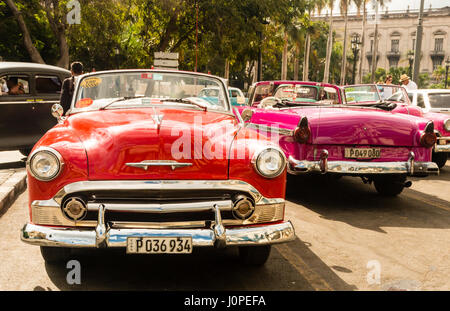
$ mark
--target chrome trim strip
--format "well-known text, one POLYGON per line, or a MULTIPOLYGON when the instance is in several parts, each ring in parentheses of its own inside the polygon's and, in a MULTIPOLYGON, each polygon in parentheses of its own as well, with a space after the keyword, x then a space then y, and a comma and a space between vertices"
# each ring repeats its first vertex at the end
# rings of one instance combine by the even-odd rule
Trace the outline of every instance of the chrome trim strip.
MULTIPOLYGON (((163 204, 151 203, 146 204, 130 203, 102 203, 106 211, 119 211, 141 213, 169 213, 190 212, 194 212, 211 211, 211 207, 217 205, 220 210, 225 211, 231 211, 233 205, 231 200, 225 200, 221 201, 212 201, 180 203, 163 204)), ((99 203, 88 203, 88 211, 98 211, 99 207, 99 203)))
MULTIPOLYGON (((431 174, 439 174, 439 170, 436 164, 432 162, 415 162, 410 160, 406 162, 370 162, 336 161, 328 161, 327 166, 327 172, 331 173, 348 174, 406 174, 410 175, 431 174)), ((300 161, 290 156, 289 161, 288 172, 292 174, 298 174, 314 172, 322 172, 320 161, 300 161)))
MULTIPOLYGON (((21 240, 26 243, 34 245, 80 248, 95 248, 97 244, 96 241, 96 234, 94 230, 85 230, 69 228, 51 227, 45 227, 28 223, 22 228, 21 235, 21 240)), ((290 221, 280 223, 261 226, 240 227, 225 229, 226 241, 226 246, 260 245, 264 245, 288 242, 295 239, 295 235, 294 228, 290 221)), ((105 247, 126 247, 127 237, 148 237, 171 236, 181 236, 192 237, 193 246, 197 247, 214 246, 216 239, 213 229, 115 229, 109 228, 105 234, 105 247)))
POLYGON ((147 171, 149 166, 169 166, 174 170, 179 167, 183 167, 192 166, 192 163, 182 163, 175 161, 169 160, 165 161, 157 160, 145 160, 138 163, 132 163, 134 162, 126 163, 127 166, 141 168, 147 171))
POLYGON ((269 126, 261 124, 252 123, 248 123, 248 127, 251 128, 267 132, 274 132, 279 134, 288 136, 292 136, 294 131, 292 130, 281 128, 273 126, 269 126))
MULTIPOLYGON (((252 196, 256 204, 260 201, 263 197, 258 190, 248 183, 240 180, 116 180, 112 181, 82 181, 69 184, 65 186, 54 196, 53 200, 60 205, 64 197, 69 194, 77 192, 94 191, 141 190, 152 190, 167 191, 172 190, 184 191, 219 190, 232 190, 245 192, 252 196)), ((270 202, 271 199, 266 199, 270 202)))
POLYGON ((117 221, 113 221, 108 223, 110 226, 110 228, 117 229, 162 229, 179 228, 177 229, 184 228, 206 228, 206 221, 197 221, 175 222, 133 222, 117 221))
POLYGON ((446 152, 450 153, 450 144, 446 144, 448 145, 436 145, 434 149, 434 152, 446 152))

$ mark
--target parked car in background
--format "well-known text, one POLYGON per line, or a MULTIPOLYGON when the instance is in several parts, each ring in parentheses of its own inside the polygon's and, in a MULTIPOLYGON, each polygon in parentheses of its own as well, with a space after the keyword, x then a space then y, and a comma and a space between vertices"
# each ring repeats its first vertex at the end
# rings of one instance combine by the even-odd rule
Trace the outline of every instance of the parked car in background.
POLYGON ((318 173, 336 176, 348 176, 361 177, 364 182, 374 183, 376 189, 380 194, 393 196, 401 193, 405 186, 410 186, 406 176, 425 176, 431 174, 438 174, 439 170, 436 164, 431 161, 431 149, 436 141, 432 122, 418 117, 393 113, 390 108, 375 102, 353 106, 344 104, 340 87, 331 84, 294 81, 268 81, 258 82, 251 87, 248 108, 240 107, 249 126, 276 137, 288 160, 288 172, 295 175, 318 173))
MULTIPOLYGON (((248 101, 248 100, 244 95, 242 91, 238 88, 232 87, 228 87, 228 90, 231 104, 234 106, 238 106, 245 105, 248 101)), ((197 96, 202 98, 213 98, 211 99, 217 98, 217 97, 219 93, 219 89, 218 88, 209 86, 204 88, 200 92, 197 96)))
MULTIPOLYGON (((393 85, 380 85, 370 84, 366 85, 352 85, 343 87, 347 104, 370 105, 378 102, 382 105, 385 105, 382 102, 395 105, 392 111, 398 113, 406 114, 421 117, 434 122, 434 130, 437 137, 437 143, 433 148, 432 159, 440 168, 444 167, 450 153, 450 116, 446 114, 434 112, 437 110, 427 109, 427 103, 431 97, 426 100, 424 94, 419 91, 407 91, 405 88, 393 85), (411 104, 411 98, 416 100, 417 105, 411 104)), ((445 96, 438 100, 432 99, 432 102, 442 101, 445 96)))
POLYGON ((408 90, 408 95, 410 100, 412 104, 421 108, 425 113, 430 112, 444 113, 450 115, 450 89, 420 89, 418 90, 408 90))
POLYGON ((15 62, 0 62, 0 80, 2 83, 0 94, 0 150, 20 150, 22 154, 28 155, 35 143, 41 138, 44 133, 56 124, 55 120, 51 115, 51 108, 53 104, 59 103, 62 81, 71 75, 70 71, 54 66, 33 63, 15 62))
POLYGON ((257 137, 253 129, 246 128, 236 108, 231 106, 224 79, 209 75, 176 71, 150 70, 119 70, 90 73, 77 78, 72 106, 64 118, 60 105, 54 105, 53 113, 58 119, 58 124, 46 133, 35 146, 27 162, 30 220, 23 228, 21 237, 24 242, 41 246, 41 253, 46 261, 53 262, 67 258, 71 248, 122 248, 129 254, 153 254, 158 253, 181 254, 192 253, 192 248, 238 246, 242 263, 258 265, 266 262, 272 244, 286 242, 295 238, 292 223, 284 220, 286 171, 286 159, 279 147, 264 136, 257 137), (205 85, 214 87, 219 91, 214 100, 209 93, 207 99, 197 96, 205 85))

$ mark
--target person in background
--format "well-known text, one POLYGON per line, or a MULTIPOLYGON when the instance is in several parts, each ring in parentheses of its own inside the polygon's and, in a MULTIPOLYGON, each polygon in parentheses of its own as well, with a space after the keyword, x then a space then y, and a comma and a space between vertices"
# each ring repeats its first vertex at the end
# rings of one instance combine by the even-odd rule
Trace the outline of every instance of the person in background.
POLYGON ((0 80, 0 95, 7 95, 9 90, 8 89, 6 82, 2 77, 0 80))
POLYGON ((410 80, 410 77, 405 74, 402 74, 400 78, 400 80, 401 86, 405 87, 408 90, 416 90, 418 89, 417 85, 414 81, 410 80))
POLYGON ((67 111, 70 107, 73 95, 74 89, 74 87, 75 77, 80 75, 83 74, 83 64, 80 62, 73 62, 71 65, 71 71, 72 77, 68 78, 63 81, 61 94, 60 99, 61 106, 63 107, 64 111, 67 111))
POLYGON ((8 93, 8 95, 18 95, 25 94, 25 92, 23 84, 18 82, 18 78, 10 78, 7 82, 7 86, 9 90, 8 93))
MULTIPOLYGON (((386 99, 393 95, 392 94, 393 88, 389 87, 384 87, 384 93, 383 91, 384 97, 384 99, 386 99)), ((384 81, 384 84, 387 85, 391 85, 393 80, 393 79, 392 75, 387 75, 384 81)))

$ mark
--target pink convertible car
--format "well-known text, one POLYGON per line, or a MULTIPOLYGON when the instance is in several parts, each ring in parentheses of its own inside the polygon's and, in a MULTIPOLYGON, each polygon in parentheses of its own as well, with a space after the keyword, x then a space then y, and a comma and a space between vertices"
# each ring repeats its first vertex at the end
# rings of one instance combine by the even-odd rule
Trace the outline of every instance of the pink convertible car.
POLYGON ((369 104, 349 106, 344 104, 342 90, 337 86, 331 84, 291 81, 267 81, 253 84, 249 92, 249 106, 240 108, 244 121, 251 127, 255 128, 278 141, 288 160, 288 172, 297 175, 313 173, 361 177, 365 183, 374 183, 376 189, 380 194, 394 196, 402 192, 403 188, 410 186, 411 182, 407 181, 407 176, 425 176, 439 173, 438 166, 431 161, 432 148, 436 142, 433 122, 419 117, 391 112, 395 105, 375 102, 369 104))
POLYGON ((395 108, 391 111, 399 113, 422 117, 428 120, 433 121, 435 129, 434 131, 437 137, 437 144, 433 147, 432 160, 441 168, 444 166, 450 153, 450 117, 449 115, 428 110, 412 104, 408 92, 402 87, 391 85, 382 85, 369 84, 365 85, 350 85, 343 88, 347 104, 366 105, 370 105, 377 102, 380 103, 382 102, 395 104, 395 108))

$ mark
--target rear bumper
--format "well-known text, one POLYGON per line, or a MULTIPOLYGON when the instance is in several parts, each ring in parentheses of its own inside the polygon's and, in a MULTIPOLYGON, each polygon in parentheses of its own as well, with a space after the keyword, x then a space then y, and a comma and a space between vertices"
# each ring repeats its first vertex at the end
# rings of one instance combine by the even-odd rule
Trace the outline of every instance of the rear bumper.
POLYGON ((52 227, 41 226, 28 223, 22 228, 21 237, 22 241, 33 245, 59 247, 82 248, 126 247, 128 237, 161 237, 174 236, 191 237, 193 246, 196 247, 211 247, 265 245, 287 242, 295 239, 294 229, 290 221, 280 223, 224 229, 223 233, 214 229, 110 229, 103 231, 98 228, 94 230, 70 228, 52 227))
POLYGON ((288 172, 292 174, 300 174, 316 172, 323 173, 330 173, 350 175, 366 175, 389 174, 405 174, 411 176, 421 176, 426 175, 439 174, 439 168, 434 162, 414 162, 414 154, 412 151, 410 154, 409 160, 405 162, 380 162, 346 161, 328 161, 328 152, 323 149, 319 161, 305 161, 297 160, 291 156, 288 161, 288 172))

